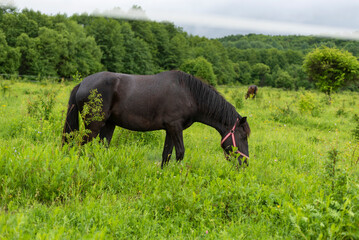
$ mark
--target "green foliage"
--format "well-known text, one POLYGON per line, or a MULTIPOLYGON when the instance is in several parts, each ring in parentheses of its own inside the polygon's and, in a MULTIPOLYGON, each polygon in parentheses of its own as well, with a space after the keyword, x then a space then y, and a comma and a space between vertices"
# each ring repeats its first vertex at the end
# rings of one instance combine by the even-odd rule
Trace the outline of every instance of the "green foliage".
POLYGON ((14 48, 8 45, 7 43, 5 34, 3 33, 1 29, 0 30, 0 53, 1 51, 0 58, 0 73, 16 73, 20 65, 20 52, 18 48, 14 48))
POLYGON ((334 48, 322 47, 324 48, 318 48, 311 52, 307 55, 303 65, 305 70, 309 74, 310 79, 314 81, 319 89, 329 95, 333 92, 338 90, 346 84, 351 81, 357 81, 359 78, 359 63, 356 57, 354 57, 351 53, 334 48))
MULTIPOLYGON (((129 50, 125 52, 122 57, 123 65, 119 72, 124 72, 132 74, 149 74, 153 73, 154 65, 150 49, 146 42, 139 38, 135 38, 134 34, 131 29, 131 26, 127 23, 123 23, 121 26, 121 32, 123 39, 123 43, 124 49, 129 50)), ((112 52, 111 55, 115 55, 112 52)))
POLYGON ((243 93, 242 93, 239 91, 234 91, 231 96, 234 102, 234 105, 237 109, 238 110, 244 107, 244 102, 243 93))
POLYGON ((88 96, 88 100, 84 105, 82 110, 80 114, 81 115, 81 119, 85 126, 84 126, 80 126, 79 130, 72 131, 71 133, 66 133, 65 137, 70 144, 71 145, 73 145, 81 147, 84 141, 89 135, 92 132, 84 127, 91 124, 92 122, 101 121, 104 119, 103 105, 103 101, 102 96, 98 91, 97 89, 94 89, 90 91, 90 95, 88 96))
MULTIPOLYGON (((86 14, 68 16, 59 14, 52 16, 26 9, 21 11, 4 5, 0 19, 0 73, 25 75, 24 79, 34 79, 38 76, 45 77, 57 77, 63 79, 70 79, 78 70, 83 77, 99 71, 107 71, 137 74, 152 74, 167 70, 179 69, 193 59, 203 58, 210 64, 213 71, 208 74, 210 84, 257 84, 287 89, 313 88, 314 84, 310 82, 302 67, 305 56, 317 46, 336 47, 347 50, 358 57, 357 41, 342 40, 307 36, 270 36, 255 34, 228 36, 220 39, 208 39, 204 37, 194 36, 188 34, 172 23, 164 22, 118 19, 86 14)), ((357 83, 353 82, 346 86, 353 91, 358 91, 357 83)), ((145 12, 137 6, 129 11, 138 10, 145 12)), ((119 8, 113 11, 121 11, 119 8)))
POLYGON ((280 69, 279 69, 273 77, 274 77, 275 86, 279 88, 290 89, 294 89, 295 87, 295 83, 293 77, 287 72, 280 69))
POLYGON ((55 99, 55 91, 47 90, 40 92, 39 94, 34 97, 29 98, 27 104, 27 112, 30 116, 40 120, 49 120, 52 112, 53 110, 55 99))
POLYGON ((294 112, 291 106, 291 104, 287 104, 286 106, 280 106, 276 107, 274 112, 272 114, 273 120, 284 123, 290 123, 297 118, 297 116, 296 112, 294 112))
POLYGON ((201 79, 205 82, 213 86, 217 85, 216 84, 216 78, 213 71, 212 66, 212 64, 208 62, 205 58, 201 57, 198 57, 198 58, 185 61, 181 66, 181 70, 188 73, 193 75, 201 79))
POLYGON ((359 143, 359 119, 358 115, 354 115, 354 120, 356 124, 355 128, 353 129, 352 133, 356 141, 359 143))
POLYGON ((300 112, 303 113, 309 113, 313 116, 319 116, 322 110, 321 104, 313 94, 309 92, 305 92, 300 95, 298 102, 298 107, 300 112))
POLYGON ((270 67, 262 63, 258 63, 252 66, 252 77, 255 79, 259 79, 260 81, 260 85, 264 85, 265 81, 266 73, 267 75, 270 71, 270 67))
POLYGON ((1 83, 0 86, 0 90, 5 97, 6 93, 9 93, 11 88, 9 84, 4 82, 5 83, 1 83))
POLYGON ((101 121, 104 119, 103 105, 103 101, 102 96, 98 91, 97 89, 94 89, 90 91, 90 95, 88 97, 88 101, 84 104, 83 109, 81 112, 81 116, 84 121, 85 124, 88 125, 92 123, 92 122, 101 121))

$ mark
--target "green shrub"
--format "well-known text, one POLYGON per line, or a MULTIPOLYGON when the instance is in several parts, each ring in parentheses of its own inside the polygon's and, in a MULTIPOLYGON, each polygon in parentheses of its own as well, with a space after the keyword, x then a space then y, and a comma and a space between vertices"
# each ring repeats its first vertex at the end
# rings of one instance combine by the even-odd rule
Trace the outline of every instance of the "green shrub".
POLYGON ((195 76, 196 77, 213 86, 217 85, 217 82, 216 77, 213 70, 212 64, 203 57, 199 57, 195 59, 190 59, 186 61, 181 65, 180 69, 183 71, 195 76))
POLYGON ((39 93, 39 94, 34 97, 29 98, 27 104, 27 113, 32 117, 42 120, 49 120, 51 113, 52 113, 55 102, 55 91, 49 90, 44 90, 39 93))
POLYGON ((297 103, 299 111, 303 114, 304 113, 310 113, 311 115, 315 117, 319 116, 322 110, 321 106, 318 101, 313 94, 312 94, 308 92, 304 92, 306 93, 302 93, 299 97, 298 103, 297 103))
POLYGON ((356 113, 353 118, 355 122, 356 126, 355 127, 352 131, 352 133, 356 141, 359 142, 359 117, 356 113))
POLYGON ((238 109, 240 109, 244 107, 244 98, 241 92, 237 91, 234 91, 231 96, 234 102, 235 107, 238 109))
POLYGON ((291 107, 291 104, 288 104, 284 107, 278 106, 272 114, 273 120, 280 122, 287 123, 293 122, 297 117, 297 113, 294 112, 291 107))

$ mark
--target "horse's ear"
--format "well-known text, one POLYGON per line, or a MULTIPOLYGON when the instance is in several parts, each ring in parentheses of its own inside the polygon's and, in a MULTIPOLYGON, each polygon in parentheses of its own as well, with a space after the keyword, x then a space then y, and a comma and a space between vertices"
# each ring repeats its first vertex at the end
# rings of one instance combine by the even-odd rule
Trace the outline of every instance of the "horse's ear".
POLYGON ((247 117, 242 117, 239 122, 239 125, 242 125, 246 123, 247 119, 247 117))

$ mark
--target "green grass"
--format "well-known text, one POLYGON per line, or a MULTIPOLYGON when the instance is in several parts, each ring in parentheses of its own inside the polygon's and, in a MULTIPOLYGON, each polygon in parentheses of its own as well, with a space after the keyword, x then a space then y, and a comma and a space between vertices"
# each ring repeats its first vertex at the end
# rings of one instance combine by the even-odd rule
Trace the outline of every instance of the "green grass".
MULTIPOLYGON (((258 99, 244 100, 237 111, 243 116, 247 116, 252 132, 249 142, 250 150, 250 166, 245 169, 239 169, 231 162, 226 161, 220 146, 220 136, 213 128, 200 124, 195 124, 183 133, 186 151, 184 159, 180 164, 173 160, 162 171, 160 163, 165 132, 137 133, 117 128, 109 149, 96 141, 81 147, 61 146, 61 136, 69 93, 74 84, 42 83, 22 83, 14 81, 4 81, 9 87, 0 97, 0 239, 359 239, 359 169, 358 165, 359 147, 352 133, 357 126, 355 115, 359 115, 359 94, 347 92, 334 95, 332 104, 328 105, 322 93, 286 91, 269 88, 259 88, 258 99), (46 107, 46 99, 54 97, 52 107, 46 107), (338 155, 329 155, 336 150, 338 155)), ((246 87, 218 87, 224 96, 234 104, 239 98, 244 98, 246 87)))

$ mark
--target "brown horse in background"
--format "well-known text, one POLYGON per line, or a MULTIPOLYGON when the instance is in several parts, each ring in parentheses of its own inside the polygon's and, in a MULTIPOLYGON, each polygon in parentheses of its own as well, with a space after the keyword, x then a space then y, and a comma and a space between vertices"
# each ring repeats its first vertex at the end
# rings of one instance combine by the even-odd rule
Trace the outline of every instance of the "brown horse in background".
POLYGON ((251 98, 255 98, 258 90, 258 87, 256 85, 252 85, 250 86, 249 87, 247 93, 245 96, 245 99, 249 98, 250 96, 254 96, 251 98))

